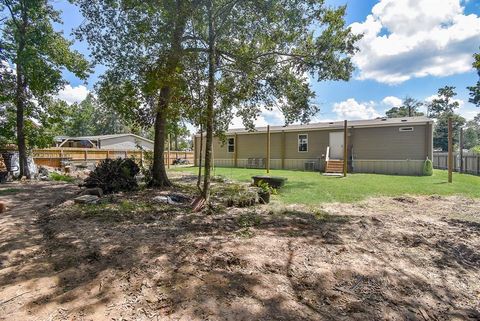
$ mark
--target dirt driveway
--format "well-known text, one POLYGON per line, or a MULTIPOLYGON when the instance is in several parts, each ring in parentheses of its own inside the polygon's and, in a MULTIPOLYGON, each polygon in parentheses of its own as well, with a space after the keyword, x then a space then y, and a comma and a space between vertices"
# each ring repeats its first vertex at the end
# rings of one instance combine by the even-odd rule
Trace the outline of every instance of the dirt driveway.
POLYGON ((0 320, 456 320, 480 320, 480 201, 455 197, 377 198, 354 204, 329 204, 316 208, 274 205, 269 207, 229 209, 218 215, 191 214, 183 205, 167 206, 148 203, 156 192, 149 191, 112 197, 107 205, 82 207, 62 202, 72 197, 77 188, 71 185, 44 183, 0 187, 0 199, 10 202, 10 210, 0 216, 0 320), (1 192, 7 188, 18 190, 9 192, 1 192))

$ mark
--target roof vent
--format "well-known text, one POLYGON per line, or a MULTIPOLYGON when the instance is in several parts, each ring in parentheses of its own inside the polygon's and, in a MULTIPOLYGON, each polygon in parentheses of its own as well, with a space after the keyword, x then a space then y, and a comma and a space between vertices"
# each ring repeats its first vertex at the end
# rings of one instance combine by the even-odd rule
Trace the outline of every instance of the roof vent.
POLYGON ((402 119, 401 122, 407 122, 407 119, 402 119))
POLYGON ((333 122, 329 122, 329 125, 333 125, 335 123, 333 122))

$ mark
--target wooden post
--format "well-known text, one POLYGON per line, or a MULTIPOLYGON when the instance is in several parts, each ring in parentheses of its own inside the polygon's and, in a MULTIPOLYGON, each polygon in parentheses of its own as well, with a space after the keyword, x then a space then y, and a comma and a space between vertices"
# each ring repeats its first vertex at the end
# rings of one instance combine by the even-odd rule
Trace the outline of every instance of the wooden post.
POLYGON ((345 120, 344 123, 344 144, 343 157, 344 161, 343 166, 343 174, 345 178, 347 176, 348 162, 348 137, 347 120, 345 120))
POLYGON ((213 174, 214 177, 215 175, 215 166, 214 149, 213 141, 212 139, 211 155, 211 166, 213 174))
POLYGON ((463 151, 464 143, 464 137, 463 128, 460 128, 460 136, 459 147, 460 165, 460 173, 463 173, 464 171, 463 151))
POLYGON ((170 169, 170 141, 171 143, 170 138, 170 134, 168 134, 167 139, 167 168, 170 169))
POLYGON ((480 175, 480 156, 476 155, 477 165, 477 175, 480 175))
POLYGON ((106 153, 106 158, 109 159, 110 158, 109 155, 109 150, 107 150, 106 153))
POLYGON ((84 160, 87 161, 88 157, 86 148, 84 151, 84 160))
POLYGON ((285 131, 282 130, 281 139, 281 168, 284 169, 285 167, 285 131))
MULTIPOLYGON (((194 166, 199 166, 199 164, 197 164, 197 151, 196 147, 197 149, 196 142, 196 137, 197 136, 193 135, 192 142, 193 155, 194 159, 193 162, 194 166)), ((201 154, 201 151, 200 152, 201 154)))
POLYGON ((236 132, 234 135, 234 167, 237 168, 238 166, 238 136, 236 132))
POLYGON ((448 120, 448 183, 452 183, 453 162, 454 161, 453 156, 453 135, 452 131, 453 131, 452 121, 452 117, 449 117, 448 120))
POLYGON ((267 148, 266 165, 266 170, 268 174, 270 171, 270 125, 267 125, 267 148))

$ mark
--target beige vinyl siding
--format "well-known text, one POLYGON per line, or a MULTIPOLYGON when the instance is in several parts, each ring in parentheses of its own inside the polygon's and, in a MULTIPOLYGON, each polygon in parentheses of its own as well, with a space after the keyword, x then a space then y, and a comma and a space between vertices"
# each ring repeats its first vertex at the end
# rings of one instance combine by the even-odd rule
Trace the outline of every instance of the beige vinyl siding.
POLYGON ((353 159, 376 160, 425 160, 427 147, 426 144, 426 133, 425 126, 415 126, 407 125, 405 126, 384 127, 370 128, 354 128, 350 145, 353 145, 353 159), (411 132, 400 132, 399 127, 412 127, 415 129, 411 132))
POLYGON ((323 130, 317 131, 310 131, 304 132, 300 131, 296 132, 289 132, 285 133, 285 159, 311 159, 324 158, 329 141, 329 131, 323 130), (298 152, 298 134, 308 134, 308 152, 298 152))
POLYGON ((266 133, 256 133, 250 134, 237 135, 238 144, 237 146, 238 158, 246 159, 249 158, 265 158, 266 156, 267 137, 266 133))

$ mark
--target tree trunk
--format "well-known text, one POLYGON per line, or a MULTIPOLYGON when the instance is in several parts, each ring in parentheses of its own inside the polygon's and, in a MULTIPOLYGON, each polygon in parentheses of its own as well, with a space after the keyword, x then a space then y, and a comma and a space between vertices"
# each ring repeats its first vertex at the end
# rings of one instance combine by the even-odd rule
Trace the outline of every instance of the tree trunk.
POLYGON ((160 96, 156 112, 154 130, 155 130, 153 163, 152 176, 152 181, 150 182, 150 186, 159 187, 168 187, 172 186, 166 172, 164 160, 164 156, 166 132, 166 118, 167 114, 166 110, 168 107, 170 96, 170 87, 163 87, 160 92, 160 96))
POLYGON ((24 128, 26 93, 27 88, 24 76, 22 62, 22 58, 25 47, 25 41, 24 37, 26 32, 26 27, 28 23, 28 17, 26 16, 26 12, 22 12, 22 24, 20 28, 20 34, 19 45, 17 50, 16 73, 16 91, 15 95, 16 115, 17 143, 19 154, 19 168, 20 178, 24 176, 29 179, 32 177, 28 167, 27 152, 26 142, 24 128))
POLYGON ((212 11, 212 1, 208 1, 208 17, 209 21, 208 34, 208 81, 207 94, 206 117, 205 121, 206 129, 205 167, 203 190, 202 193, 207 205, 209 203, 210 189, 210 185, 212 158, 213 136, 214 99, 215 85, 215 44, 214 25, 212 11))
MULTIPOLYGON (((168 187, 172 186, 167 174, 165 167, 164 158, 166 131, 166 126, 168 111, 171 95, 171 85, 165 85, 160 90, 160 96, 156 112, 155 123, 154 155, 153 164, 152 182, 150 182, 150 185, 156 187, 168 187)), ((176 13, 177 15, 174 27, 171 36, 171 47, 169 56, 167 62, 167 67, 165 72, 173 77, 177 72, 179 62, 183 53, 182 44, 183 33, 184 33, 186 22, 186 14, 182 0, 176 0, 176 13)))
POLYGON ((202 194, 201 182, 202 172, 202 160, 203 142, 203 125, 204 124, 200 123, 200 135, 199 162, 198 167, 199 165, 198 172, 197 183, 197 187, 202 194))

